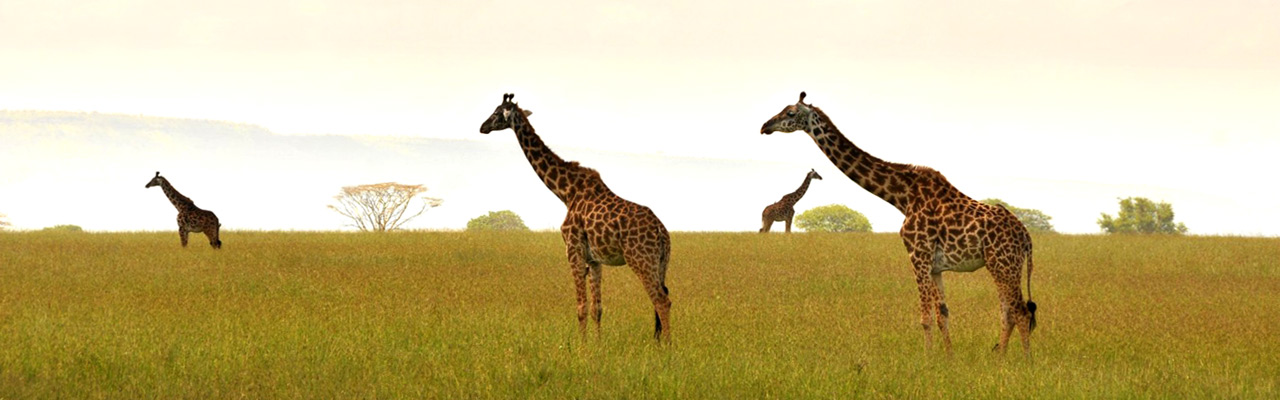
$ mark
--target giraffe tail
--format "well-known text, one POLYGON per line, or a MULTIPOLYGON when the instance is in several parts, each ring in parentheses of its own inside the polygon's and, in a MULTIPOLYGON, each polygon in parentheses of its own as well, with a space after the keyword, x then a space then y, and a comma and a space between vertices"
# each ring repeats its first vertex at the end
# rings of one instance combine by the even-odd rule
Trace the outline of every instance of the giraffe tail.
MULTIPOLYGON (((669 261, 669 251, 661 256, 660 262, 659 283, 664 296, 669 296, 669 290, 665 283, 665 279, 666 267, 669 261)), ((664 327, 663 327, 661 319, 656 309, 654 315, 655 321, 655 332, 654 334, 655 340, 661 341, 661 335, 664 327)))
MULTIPOLYGON (((660 317, 656 309, 654 313, 655 326, 654 331, 654 335, 655 339, 661 341, 661 335, 664 328, 660 317)), ((665 295, 669 294, 669 290, 665 284, 666 283, 662 283, 661 289, 665 295)))
POLYGON ((1031 276, 1033 268, 1032 252, 1029 248, 1026 253, 1027 283, 1027 294, 1028 300, 1026 303, 1026 307, 1029 313, 1029 330, 1034 330, 1036 326, 1036 317, 1035 315, 1037 307, 1036 303, 1032 301, 1031 288, 1031 276))

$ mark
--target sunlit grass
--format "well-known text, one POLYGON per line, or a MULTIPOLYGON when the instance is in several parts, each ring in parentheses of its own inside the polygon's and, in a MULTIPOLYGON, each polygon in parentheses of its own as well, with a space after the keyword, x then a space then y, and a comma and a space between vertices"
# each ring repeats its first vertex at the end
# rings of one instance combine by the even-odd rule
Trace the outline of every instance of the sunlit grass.
POLYGON ((668 281, 673 301, 673 344, 661 347, 652 343, 652 310, 634 275, 625 268, 609 268, 604 275, 604 322, 601 337, 578 338, 571 279, 558 233, 404 233, 388 234, 241 232, 224 232, 224 248, 216 252, 198 240, 182 250, 175 233, 0 233, 0 398, 348 397, 513 398, 1082 397, 1183 397, 1276 398, 1280 363, 1280 240, 1244 238, 1037 236, 1033 294, 1040 308, 1031 361, 1014 349, 1004 358, 989 353, 997 332, 996 297, 988 272, 946 275, 955 354, 950 358, 924 351, 915 289, 900 239, 890 234, 834 234, 676 233, 668 281))

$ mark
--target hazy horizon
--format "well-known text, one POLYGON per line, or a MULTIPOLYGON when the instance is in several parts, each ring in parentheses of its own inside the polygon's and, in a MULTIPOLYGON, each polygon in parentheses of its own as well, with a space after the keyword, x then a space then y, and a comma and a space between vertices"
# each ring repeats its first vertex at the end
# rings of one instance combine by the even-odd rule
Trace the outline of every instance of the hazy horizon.
MULTIPOLYGON (((759 136, 759 126, 804 90, 858 146, 886 160, 932 166, 973 198, 994 197, 1049 213, 1062 232, 1086 233, 1099 212, 1116 213, 1116 197, 1139 196, 1172 202, 1178 219, 1198 234, 1280 235, 1280 190, 1264 174, 1280 169, 1273 154, 1280 144, 1280 3, 1241 1, 1215 2, 1101 1, 1054 3, 878 1, 842 2, 657 2, 645 4, 583 1, 511 2, 228 2, 188 4, 149 0, 109 2, 56 1, 0 4, 0 51, 13 61, 0 66, 0 109, 78 111, 217 120, 259 125, 279 134, 385 135, 466 140, 516 147, 508 131, 481 137, 478 126, 506 92, 535 114, 531 121, 555 151, 599 170, 620 195, 647 205, 668 203, 658 214, 670 225, 696 227, 703 210, 681 208, 673 198, 696 188, 697 182, 634 182, 644 174, 577 154, 575 149, 654 156, 738 160, 795 168, 833 168, 804 134, 759 136)), ((845 179, 823 173, 839 201, 872 217, 877 231, 895 231, 892 209, 845 179)), ((527 185, 511 197, 532 200, 531 228, 542 229, 564 206, 527 185)), ((22 228, 30 202, 7 190, 0 192, 0 211, 22 228)), ((29 171, 0 171, 0 187, 37 188, 29 171)), ((798 185, 798 179, 770 178, 760 190, 784 194, 798 185)), ((515 181, 536 181, 526 164, 520 171, 485 171, 515 181)), ((748 186, 753 179, 727 168, 716 174, 748 186)), ((61 153, 32 154, 57 170, 61 153)), ((192 174, 201 167, 165 165, 152 168, 192 174)), ((402 180, 434 186, 430 174, 402 180)), ((741 199, 759 209, 774 200, 741 199)), ((120 207, 111 195, 101 207, 120 207)), ((831 202, 813 193, 815 206, 831 202)), ((62 211, 51 207, 37 212, 56 215, 62 211)))

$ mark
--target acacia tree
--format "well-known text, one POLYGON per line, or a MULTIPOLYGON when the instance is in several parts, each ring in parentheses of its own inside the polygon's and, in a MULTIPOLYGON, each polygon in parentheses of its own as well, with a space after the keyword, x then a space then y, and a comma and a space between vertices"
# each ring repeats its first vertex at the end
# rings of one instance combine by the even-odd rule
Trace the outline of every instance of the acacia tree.
POLYGON ((1143 233, 1182 234, 1187 232, 1187 227, 1182 223, 1173 223, 1174 215, 1171 204, 1166 202, 1154 202, 1144 197, 1132 197, 1119 200, 1120 209, 1116 217, 1103 213, 1097 222, 1105 233, 1143 233))
POLYGON ((363 231, 383 232, 397 229, 405 223, 423 213, 429 208, 437 207, 443 203, 442 199, 421 196, 421 205, 416 212, 410 212, 410 205, 416 196, 428 190, 424 185, 409 185, 392 182, 343 187, 340 194, 333 198, 339 203, 328 207, 351 220, 353 226, 363 231))
POLYGON ((1055 232, 1050 220, 1053 218, 1039 210, 1033 209, 1025 209, 1012 206, 1002 200, 994 198, 981 200, 982 203, 1003 207, 1013 213, 1023 224, 1029 232, 1055 232))
POLYGON ((870 232, 872 228, 868 219, 861 213, 839 204, 833 204, 808 209, 794 218, 796 226, 809 232, 870 232))

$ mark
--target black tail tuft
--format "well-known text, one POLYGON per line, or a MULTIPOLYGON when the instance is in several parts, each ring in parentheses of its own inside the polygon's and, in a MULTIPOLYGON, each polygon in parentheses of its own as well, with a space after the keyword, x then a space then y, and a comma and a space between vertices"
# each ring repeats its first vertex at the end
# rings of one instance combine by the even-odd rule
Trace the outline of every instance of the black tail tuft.
MULTIPOLYGON (((663 328, 661 320, 657 311, 656 310, 654 315, 655 319, 655 330, 654 334, 655 340, 661 341, 661 335, 663 328)), ((663 283, 661 287, 664 295, 669 295, 669 289, 663 283)))
POLYGON ((1029 321, 1030 329, 1034 330, 1036 326, 1036 318, 1035 314, 1037 309, 1037 304, 1033 301, 1029 301, 1026 303, 1026 307, 1029 313, 1029 321))

